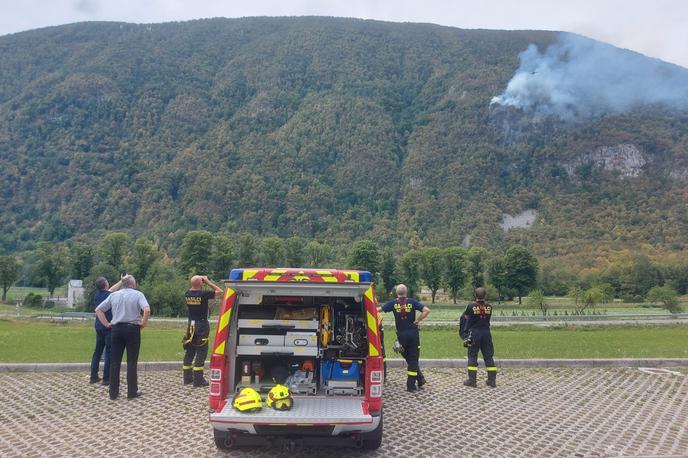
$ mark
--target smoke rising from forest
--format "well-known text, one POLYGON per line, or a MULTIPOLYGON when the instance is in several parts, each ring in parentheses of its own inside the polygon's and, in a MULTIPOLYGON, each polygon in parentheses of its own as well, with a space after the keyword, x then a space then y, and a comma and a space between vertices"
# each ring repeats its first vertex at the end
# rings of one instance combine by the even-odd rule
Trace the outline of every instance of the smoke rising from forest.
POLYGON ((684 68, 577 35, 568 33, 560 33, 557 41, 542 52, 532 43, 520 56, 520 66, 502 94, 493 98, 491 104, 514 107, 544 116, 556 116, 565 120, 588 118, 609 113, 621 113, 639 106, 657 104, 676 109, 688 109, 688 69, 684 68))

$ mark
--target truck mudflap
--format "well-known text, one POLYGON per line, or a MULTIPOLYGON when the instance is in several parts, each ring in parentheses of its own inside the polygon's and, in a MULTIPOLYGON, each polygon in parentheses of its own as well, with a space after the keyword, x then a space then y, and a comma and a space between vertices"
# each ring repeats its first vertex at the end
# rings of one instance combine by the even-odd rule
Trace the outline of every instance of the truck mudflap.
POLYGON ((292 427, 296 427, 306 435, 311 434, 309 430, 313 429, 313 433, 327 429, 332 434, 339 434, 346 431, 369 431, 375 429, 379 421, 379 417, 371 415, 367 408, 367 403, 363 397, 303 396, 295 396, 292 410, 286 411, 278 411, 265 406, 260 411, 250 413, 236 411, 229 401, 219 413, 211 412, 209 420, 215 429, 243 431, 252 434, 263 434, 268 431, 295 431, 292 427))

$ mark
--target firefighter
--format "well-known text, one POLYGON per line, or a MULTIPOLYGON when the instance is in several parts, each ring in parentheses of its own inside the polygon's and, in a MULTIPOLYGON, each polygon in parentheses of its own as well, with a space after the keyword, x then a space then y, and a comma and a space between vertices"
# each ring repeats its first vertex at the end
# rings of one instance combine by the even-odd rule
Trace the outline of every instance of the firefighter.
POLYGON ((468 377, 464 382, 464 386, 477 387, 477 378, 478 352, 481 352, 485 363, 487 374, 487 378, 486 383, 488 387, 496 388, 496 373, 497 369, 494 362, 494 349, 490 329, 490 320, 492 313, 492 306, 485 301, 486 293, 485 288, 480 287, 475 289, 475 301, 467 306, 465 311, 461 320, 462 324, 460 334, 464 341, 464 347, 467 347, 468 357, 467 367, 468 377))
POLYGON ((407 298, 407 287, 401 283, 395 289, 397 298, 386 303, 381 307, 377 308, 378 312, 393 312, 395 318, 397 338, 404 350, 403 355, 407 363, 407 391, 413 392, 424 386, 426 381, 419 367, 420 343, 418 326, 427 316, 430 312, 428 307, 413 299, 407 298), (416 319, 416 311, 421 313, 416 319))
POLYGON ((191 279, 191 287, 185 294, 185 301, 188 308, 188 322, 186 332, 183 339, 183 346, 185 350, 183 361, 183 381, 185 385, 193 383, 193 387, 207 386, 208 382, 203 376, 204 365, 208 350, 209 324, 208 320, 209 314, 208 300, 222 296, 223 290, 209 280, 207 276, 194 275, 191 279), (204 290, 203 285, 208 285, 213 291, 204 290))

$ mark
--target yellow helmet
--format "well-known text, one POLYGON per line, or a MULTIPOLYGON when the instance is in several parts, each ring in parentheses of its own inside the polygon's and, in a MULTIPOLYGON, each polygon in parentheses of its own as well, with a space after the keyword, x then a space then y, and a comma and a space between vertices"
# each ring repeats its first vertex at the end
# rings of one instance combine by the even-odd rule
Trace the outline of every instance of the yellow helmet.
POLYGON ((285 411, 291 409, 293 405, 293 399, 289 389, 285 386, 278 384, 271 389, 268 394, 266 401, 267 405, 277 410, 285 411))
POLYGON ((233 407, 242 412, 254 412, 260 410, 262 407, 262 399, 258 392, 252 388, 246 387, 234 396, 233 401, 233 407))

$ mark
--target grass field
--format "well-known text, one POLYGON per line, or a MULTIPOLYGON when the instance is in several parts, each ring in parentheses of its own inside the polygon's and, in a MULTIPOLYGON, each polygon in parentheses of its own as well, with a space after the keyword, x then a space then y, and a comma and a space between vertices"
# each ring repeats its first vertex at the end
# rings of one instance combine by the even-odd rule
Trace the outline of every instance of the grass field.
MULTIPOLYGON (((615 325, 590 327, 582 326, 570 326, 559 328, 512 327, 507 329, 499 328, 493 334, 497 357, 502 359, 517 358, 626 358, 665 357, 688 358, 688 326, 682 325, 645 326, 615 325)), ((86 362, 90 360, 95 340, 92 322, 36 322, 25 320, 0 320, 0 362, 86 362)), ((141 361, 162 361, 181 360, 183 352, 181 342, 183 324, 151 321, 148 327, 142 331, 141 361)), ((421 357, 426 358, 465 358, 465 349, 460 345, 456 328, 443 327, 433 328, 428 327, 421 330, 421 357)), ((395 331, 388 329, 385 336, 386 348, 391 349, 395 338, 395 331)), ((398 357, 391 350, 387 357, 398 357)), ((214 323, 211 330, 211 342, 214 331, 214 323)))
MULTIPOLYGON (((32 293, 37 294, 44 297, 48 297, 48 291, 46 288, 28 287, 24 287, 14 286, 8 289, 6 303, 14 303, 18 299, 23 299, 27 294, 32 293)), ((58 287, 54 292, 54 296, 59 297, 66 297, 66 287, 58 287)))

